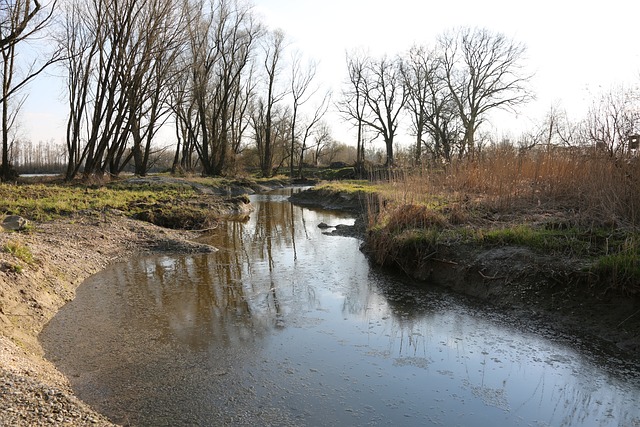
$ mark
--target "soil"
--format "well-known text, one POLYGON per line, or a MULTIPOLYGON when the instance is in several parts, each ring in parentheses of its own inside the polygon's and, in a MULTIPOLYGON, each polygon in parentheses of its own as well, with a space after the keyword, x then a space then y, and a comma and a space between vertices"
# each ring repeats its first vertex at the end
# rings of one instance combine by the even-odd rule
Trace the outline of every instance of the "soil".
POLYGON ((28 232, 0 232, 0 248, 9 243, 28 248, 34 259, 30 264, 4 251, 0 252, 0 425, 24 426, 43 425, 111 425, 108 420, 74 397, 67 380, 46 360, 37 335, 62 305, 74 298, 75 290, 86 278, 102 269, 108 264, 136 253, 164 251, 179 252, 208 252, 216 249, 209 246, 192 242, 197 234, 190 232, 167 230, 148 223, 130 219, 118 212, 85 212, 51 222, 34 224, 28 232), (16 270, 15 265, 20 265, 22 269, 16 270))

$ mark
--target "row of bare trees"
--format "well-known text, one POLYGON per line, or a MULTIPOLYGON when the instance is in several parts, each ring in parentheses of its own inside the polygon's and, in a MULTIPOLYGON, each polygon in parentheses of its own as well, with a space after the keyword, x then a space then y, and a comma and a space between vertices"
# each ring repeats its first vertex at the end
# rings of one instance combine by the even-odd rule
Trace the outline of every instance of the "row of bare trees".
MULTIPOLYGON (((55 56, 46 65, 59 61, 66 77, 68 116, 66 131, 67 160, 66 177, 69 181, 79 175, 116 175, 132 164, 136 174, 145 175, 151 165, 158 133, 167 128, 175 129, 173 171, 198 171, 206 175, 221 175, 233 170, 240 155, 254 160, 264 176, 269 176, 286 164, 292 175, 301 173, 305 152, 314 149, 317 153, 331 141, 322 119, 329 105, 330 96, 315 81, 315 64, 304 65, 301 53, 290 56, 283 31, 266 29, 257 19, 250 4, 240 0, 73 0, 50 4, 45 13, 42 4, 28 0, 6 0, 1 10, 0 45, 4 60, 3 125, 3 179, 8 179, 10 130, 20 105, 8 105, 12 94, 25 83, 14 84, 11 80, 16 75, 6 54, 26 37, 42 32, 42 38, 55 39, 55 56)), ((33 71, 34 76, 44 68, 33 71)))
MULTIPOLYGON (((0 52, 2 56, 2 181, 12 178, 10 147, 19 141, 12 132, 21 105, 25 86, 51 64, 60 63, 66 77, 68 116, 66 131, 66 178, 119 173, 132 165, 136 174, 145 175, 153 163, 159 132, 168 128, 175 129, 172 170, 216 176, 236 171, 239 161, 255 165, 265 177, 287 169, 291 177, 302 176, 305 159, 319 159, 323 150, 333 145, 330 128, 323 118, 331 104, 330 95, 316 80, 316 65, 297 52, 291 53, 283 31, 268 29, 258 20, 250 4, 237 0, 69 0, 44 6, 36 0, 0 0, 0 52), (54 41, 48 54, 18 70, 15 56, 34 37, 54 41)), ((429 160, 447 161, 463 157, 473 158, 481 147, 477 131, 496 109, 513 110, 533 98, 524 66, 525 46, 486 29, 461 27, 441 34, 432 46, 414 46, 401 56, 375 58, 359 51, 346 54, 347 80, 336 108, 357 130, 356 165, 364 165, 365 143, 380 137, 385 143, 387 167, 394 164, 394 146, 401 131, 413 136, 413 164, 429 160)), ((553 110, 545 122, 524 139, 532 146, 543 143, 568 145, 588 141, 613 156, 622 149, 638 123, 638 99, 633 91, 623 91, 595 101, 587 120, 574 125, 553 110)))
POLYGON ((249 145, 254 145, 262 175, 270 176, 278 165, 289 163, 293 176, 295 161, 304 157, 308 139, 326 111, 328 96, 323 98, 303 126, 299 126, 301 108, 318 89, 311 86, 315 76, 314 67, 302 68, 300 57, 293 57, 290 76, 284 71, 286 44, 284 32, 268 30, 258 22, 250 6, 239 1, 228 0, 93 0, 87 3, 75 0, 66 5, 64 30, 59 42, 66 52, 69 98, 68 148, 70 153, 66 179, 71 179, 82 169, 83 174, 118 174, 132 159, 136 174, 143 175, 147 172, 155 135, 169 120, 175 127, 176 144, 173 170, 194 171, 197 165, 204 175, 217 176, 233 170, 236 160, 249 145))
MULTIPOLYGON (((474 157, 487 143, 496 142, 495 137, 478 139, 478 130, 490 117, 490 113, 500 109, 516 113, 519 106, 534 98, 529 86, 530 76, 524 67, 525 47, 498 33, 493 33, 485 29, 462 27, 441 34, 432 47, 414 46, 401 56, 375 58, 361 52, 352 52, 347 55, 348 78, 344 86, 338 107, 343 117, 352 123, 357 131, 357 165, 363 165, 365 143, 380 137, 386 145, 386 166, 394 164, 395 137, 403 130, 414 138, 411 163, 418 165, 425 160, 450 162, 453 158, 474 157), (400 128, 404 122, 409 124, 406 129, 400 128)), ((506 141, 525 149, 543 146, 588 148, 610 157, 638 153, 640 137, 640 92, 635 88, 619 86, 595 96, 584 118, 573 122, 559 105, 552 106, 546 116, 536 126, 520 135, 517 141, 506 141)))
POLYGON ((463 27, 441 34, 434 47, 414 46, 406 54, 393 58, 386 57, 374 58, 362 53, 356 52, 347 55, 348 81, 344 88, 339 106, 342 115, 357 127, 359 163, 363 160, 365 128, 374 131, 374 137, 382 137, 386 147, 386 165, 394 164, 394 142, 399 130, 402 115, 407 116, 411 124, 409 131, 415 138, 414 161, 420 163, 425 148, 432 158, 450 160, 453 155, 473 157, 476 147, 476 131, 494 109, 513 109, 533 98, 528 85, 530 76, 523 71, 525 47, 498 33, 493 33, 485 29, 463 27))

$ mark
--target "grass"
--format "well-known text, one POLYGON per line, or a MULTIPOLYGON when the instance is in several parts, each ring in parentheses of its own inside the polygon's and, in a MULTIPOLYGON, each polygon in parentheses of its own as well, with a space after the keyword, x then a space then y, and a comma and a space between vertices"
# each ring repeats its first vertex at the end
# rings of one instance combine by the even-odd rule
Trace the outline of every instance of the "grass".
POLYGON ((550 230, 542 228, 535 228, 525 224, 518 224, 509 227, 478 232, 478 240, 484 244, 495 245, 515 245, 528 247, 542 253, 555 254, 582 255, 581 256, 589 255, 591 251, 595 249, 588 241, 584 241, 581 235, 577 229, 561 230, 550 230))
POLYGON ((365 180, 343 180, 341 181, 331 181, 323 182, 314 188, 318 190, 327 190, 333 192, 342 192, 352 194, 377 194, 385 190, 385 186, 365 180))
MULTIPOLYGON (((11 241, 3 244, 2 251, 12 255, 26 265, 30 265, 34 263, 35 259, 32 253, 28 247, 20 243, 11 241)), ((21 273, 23 270, 23 265, 19 263, 10 263, 8 266, 11 270, 17 273, 21 273)))
POLYGON ((94 188, 79 186, 34 184, 30 185, 13 185, 1 184, 0 189, 0 212, 24 216, 33 220, 44 221, 71 214, 78 211, 114 209, 125 211, 131 211, 144 204, 151 204, 175 198, 179 193, 176 188, 161 189, 150 186, 119 186, 94 188))
MULTIPOLYGON (((378 260, 386 261, 395 256, 408 256, 420 246, 429 251, 437 251, 439 246, 460 242, 477 246, 524 246, 542 254, 583 258, 592 264, 591 272, 612 287, 631 293, 640 293, 640 238, 636 238, 640 224, 640 158, 615 159, 587 152, 554 149, 523 152, 508 147, 487 150, 473 162, 459 161, 452 164, 410 173, 395 170, 391 179, 363 186, 371 190, 368 224, 372 250, 378 260)), ((347 189, 354 185, 347 182, 347 189)))
POLYGON ((634 235, 628 238, 621 246, 619 250, 613 253, 605 255, 599 258, 594 267, 592 272, 602 278, 609 283, 612 288, 620 289, 628 293, 638 293, 638 289, 640 282, 640 236, 634 235))
POLYGON ((7 213, 21 215, 36 220, 45 220, 83 210, 102 210, 110 208, 126 211, 135 210, 135 206, 147 203, 156 203, 164 201, 187 198, 191 197, 194 193, 193 189, 187 187, 175 185, 130 185, 117 183, 108 187, 93 188, 81 186, 53 185, 0 185, 0 196, 3 200, 0 205, 0 209, 7 213))
POLYGON ((35 221, 47 221, 73 214, 80 211, 103 212, 110 210, 120 211, 127 215, 172 228, 206 228, 216 221, 216 210, 202 201, 204 196, 198 194, 192 186, 178 182, 160 183, 149 182, 143 183, 133 183, 124 181, 116 181, 105 185, 97 186, 58 184, 22 184, 16 185, 0 184, 0 213, 19 215, 35 221))

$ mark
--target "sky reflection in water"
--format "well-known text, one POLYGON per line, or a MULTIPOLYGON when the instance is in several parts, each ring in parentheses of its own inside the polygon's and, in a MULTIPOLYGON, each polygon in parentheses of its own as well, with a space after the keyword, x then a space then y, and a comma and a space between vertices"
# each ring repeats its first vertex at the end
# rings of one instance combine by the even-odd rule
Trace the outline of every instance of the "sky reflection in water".
POLYGON ((603 366, 570 348, 513 326, 518 320, 473 307, 444 292, 416 288, 395 277, 371 268, 359 249, 359 240, 323 234, 316 224, 353 223, 351 218, 296 207, 286 202, 287 193, 253 197, 256 210, 248 221, 223 223, 206 241, 221 249, 214 255, 144 257, 111 267, 87 281, 79 290, 76 299, 61 310, 41 336, 47 355, 70 379, 79 396, 117 422, 138 425, 276 425, 613 426, 640 426, 640 389, 637 366, 603 366))

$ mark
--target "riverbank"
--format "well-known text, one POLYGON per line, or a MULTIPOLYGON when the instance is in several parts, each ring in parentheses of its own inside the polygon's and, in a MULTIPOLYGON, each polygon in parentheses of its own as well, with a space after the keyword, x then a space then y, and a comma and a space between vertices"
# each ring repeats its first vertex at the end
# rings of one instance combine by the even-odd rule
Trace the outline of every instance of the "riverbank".
POLYGON ((0 253, 0 425, 23 426, 56 425, 112 425, 107 419, 94 411, 74 396, 67 380, 46 358, 38 341, 38 334, 61 306, 74 298, 76 288, 89 276, 101 270, 108 264, 138 254, 161 251, 180 252, 207 252, 215 249, 191 241, 197 234, 189 232, 168 230, 145 222, 130 219, 118 212, 85 212, 48 222, 33 224, 29 232, 0 232, 0 247, 11 245, 28 249, 33 261, 27 263, 4 251, 0 253), (22 264, 18 271, 13 267, 22 264))
MULTIPOLYGON (((514 239, 477 239, 478 225, 467 218, 460 220, 465 214, 450 206, 442 210, 449 213, 449 218, 440 218, 434 213, 411 204, 402 205, 396 210, 404 218, 383 225, 372 220, 376 213, 366 213, 369 209, 378 210, 380 203, 386 203, 368 189, 357 187, 354 192, 329 187, 316 188, 293 196, 291 201, 301 205, 346 210, 361 215, 355 229, 348 232, 359 234, 364 241, 362 249, 377 264, 401 270, 409 277, 425 286, 442 286, 481 302, 512 312, 525 326, 551 328, 559 335, 576 335, 595 342, 606 352, 612 350, 632 359, 640 360, 640 298, 608 283, 615 278, 595 276, 591 270, 595 260, 591 257, 572 251, 558 251, 542 250, 514 239), (397 225, 406 221, 408 216, 409 227, 397 225), (420 223, 421 216, 428 218, 420 223)), ((483 225, 482 234, 492 236, 526 225, 527 229, 545 229, 550 224, 568 223, 571 219, 561 212, 552 213, 531 209, 510 215, 495 215, 483 225)))
MULTIPOLYGON (((0 425, 32 426, 45 425, 112 425, 109 421, 75 397, 66 378, 45 359, 37 335, 62 305, 74 298, 76 288, 88 277, 111 263, 138 254, 166 251, 175 252, 207 252, 215 249, 192 242, 199 231, 172 230, 131 218, 161 219, 166 200, 127 201, 134 213, 111 208, 85 209, 63 214, 53 219, 32 222, 24 231, 0 233, 0 281, 0 425)), ((562 333, 578 333, 619 349, 631 357, 638 358, 640 321, 638 300, 617 292, 595 293, 585 287, 584 259, 540 253, 519 245, 498 245, 484 247, 451 240, 434 255, 429 246, 403 246, 409 252, 396 252, 384 262, 401 268, 410 276, 427 284, 436 283, 513 312, 524 324, 546 325, 562 333)), ((242 195, 250 186, 230 184, 223 188, 197 183, 189 185, 198 190, 176 204, 175 212, 186 206, 222 207, 215 214, 239 215, 249 209, 242 195)), ((319 195, 312 192, 302 193, 309 205, 360 212, 369 207, 369 201, 357 194, 327 191, 319 195)), ((351 232, 371 239, 362 220, 357 222, 359 229, 351 232)), ((162 183, 163 179, 142 180, 137 185, 154 185, 162 183)), ((183 185, 181 180, 169 179, 171 184, 183 185)))
POLYGON ((179 179, 153 177, 146 179, 134 179, 124 184, 131 198, 121 201, 105 187, 69 188, 46 184, 15 186, 3 185, 3 210, 24 215, 29 221, 18 231, 0 231, 0 425, 15 426, 109 426, 113 424, 74 396, 68 381, 45 357, 38 340, 39 332, 64 304, 74 298, 77 287, 87 278, 110 264, 139 254, 163 252, 198 253, 214 251, 213 247, 193 242, 200 232, 165 228, 148 222, 154 220, 163 225, 168 222, 177 228, 199 228, 214 227, 217 220, 228 217, 247 216, 251 208, 243 194, 281 184, 275 181, 266 185, 234 183, 218 185, 179 179), (156 199, 156 195, 165 195, 173 200, 156 199), (112 208, 120 202, 125 210, 112 208), (80 202, 85 209, 73 210, 80 202))

